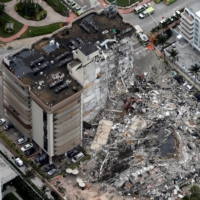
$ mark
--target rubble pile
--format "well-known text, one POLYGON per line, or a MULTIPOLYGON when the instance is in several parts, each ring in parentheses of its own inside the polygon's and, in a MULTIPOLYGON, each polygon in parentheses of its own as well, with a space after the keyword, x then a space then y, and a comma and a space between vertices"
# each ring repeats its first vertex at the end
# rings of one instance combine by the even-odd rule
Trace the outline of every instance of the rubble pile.
POLYGON ((106 188, 114 187, 118 190, 113 190, 117 194, 124 196, 140 197, 140 199, 155 198, 170 199, 177 192, 177 188, 193 181, 198 181, 197 175, 200 174, 199 163, 199 125, 200 113, 198 109, 199 106, 193 98, 194 91, 188 91, 181 85, 175 81, 171 73, 158 73, 153 76, 149 76, 147 72, 142 72, 143 76, 139 75, 134 75, 131 72, 132 67, 128 67, 124 64, 121 68, 121 74, 118 75, 118 81, 109 83, 109 93, 106 108, 99 113, 92 123, 96 125, 89 129, 85 129, 83 143, 92 154, 92 158, 85 167, 89 174, 91 183, 103 183, 106 188), (97 151, 93 151, 89 148, 96 134, 98 122, 101 120, 109 120, 113 122, 109 136, 106 145, 102 145, 97 151))

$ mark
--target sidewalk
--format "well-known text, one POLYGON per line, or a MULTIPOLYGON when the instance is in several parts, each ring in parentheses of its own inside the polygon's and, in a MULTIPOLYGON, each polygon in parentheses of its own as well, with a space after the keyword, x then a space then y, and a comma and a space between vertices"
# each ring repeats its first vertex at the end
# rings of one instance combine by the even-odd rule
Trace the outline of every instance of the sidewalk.
POLYGON ((4 38, 0 37, 0 41, 5 42, 5 43, 10 42, 18 38, 19 37, 27 30, 28 26, 26 25, 23 26, 23 27, 19 32, 12 36, 7 38, 4 38))
MULTIPOLYGON (((5 4, 5 12, 21 23, 26 25, 29 26, 43 26, 58 22, 66 22, 66 17, 62 16, 56 12, 44 1, 43 0, 41 4, 40 2, 40 6, 47 11, 47 15, 46 18, 40 21, 38 21, 28 20, 22 17, 15 11, 14 7, 16 3, 16 1, 12 0, 14 1, 10 1, 6 3, 5 4)), ((35 0, 34 0, 37 4, 39 2, 35 0)))
MULTIPOLYGON (((120 14, 128 14, 132 12, 133 12, 134 8, 142 4, 151 2, 153 0, 143 0, 143 1, 137 4, 137 6, 134 6, 130 8, 124 9, 117 9, 120 14)), ((103 0, 98 0, 98 2, 102 5, 104 6, 102 7, 106 7, 108 4, 103 0)))
POLYGON ((5 12, 24 25, 23 27, 19 32, 12 36, 7 38, 0 37, 0 41, 3 42, 7 43, 12 41, 16 39, 21 35, 27 30, 28 26, 45 26, 53 23, 60 22, 67 22, 69 25, 76 17, 77 19, 77 15, 74 12, 70 11, 69 16, 70 17, 66 17, 62 16, 54 11, 44 0, 41 5, 47 12, 47 16, 44 20, 38 21, 27 20, 19 15, 18 14, 14 9, 15 1, 11 1, 6 3, 5 4, 5 12))

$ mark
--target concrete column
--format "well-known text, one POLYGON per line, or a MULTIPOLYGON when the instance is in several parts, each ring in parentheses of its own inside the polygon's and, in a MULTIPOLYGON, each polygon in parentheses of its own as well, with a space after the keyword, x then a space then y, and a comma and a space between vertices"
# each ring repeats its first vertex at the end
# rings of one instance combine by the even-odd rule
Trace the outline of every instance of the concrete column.
POLYGON ((54 154, 54 139, 53 124, 53 114, 47 114, 47 127, 48 135, 47 133, 48 145, 48 151, 50 163, 52 162, 52 157, 54 154))
POLYGON ((81 103, 80 101, 81 105, 81 114, 80 112, 81 116, 81 145, 82 145, 83 131, 83 92, 81 95, 81 103))

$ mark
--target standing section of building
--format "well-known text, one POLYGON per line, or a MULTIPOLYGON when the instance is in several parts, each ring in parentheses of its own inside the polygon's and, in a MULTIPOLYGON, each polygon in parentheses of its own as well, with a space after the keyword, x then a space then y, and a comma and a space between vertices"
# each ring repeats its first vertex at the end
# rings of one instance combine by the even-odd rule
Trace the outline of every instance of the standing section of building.
POLYGON ((108 8, 107 11, 100 12, 92 11, 86 15, 79 18, 73 22, 71 27, 65 27, 52 34, 52 37, 45 37, 38 41, 33 43, 31 47, 22 49, 10 55, 4 57, 3 66, 4 106, 4 110, 6 115, 9 119, 22 134, 36 142, 42 150, 46 152, 51 158, 55 155, 62 155, 75 146, 81 143, 82 131, 82 124, 83 120, 90 121, 95 117, 105 104, 109 94, 109 82, 117 77, 112 75, 113 71, 121 73, 119 65, 132 61, 130 57, 130 48, 123 48, 132 45, 130 39, 134 32, 134 28, 129 24, 123 22, 122 18, 115 10, 108 8))
POLYGON ((199 51, 200 51, 200 3, 199 1, 195 1, 186 6, 185 8, 181 15, 180 32, 184 39, 188 41, 193 47, 199 51))

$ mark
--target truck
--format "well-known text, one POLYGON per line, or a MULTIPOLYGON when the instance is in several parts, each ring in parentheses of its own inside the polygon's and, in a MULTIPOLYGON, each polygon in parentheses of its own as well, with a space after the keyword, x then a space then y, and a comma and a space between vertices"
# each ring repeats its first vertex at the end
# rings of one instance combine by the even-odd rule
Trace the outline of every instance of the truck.
POLYGON ((147 8, 146 10, 139 14, 139 17, 142 19, 148 16, 154 12, 154 8, 152 7, 147 8))
MULTIPOLYGON (((166 5, 168 5, 176 1, 177 0, 163 0, 166 5)), ((153 0, 157 3, 161 2, 161 0, 153 0)))
POLYGON ((143 45, 143 46, 147 46, 149 42, 149 39, 146 34, 145 35, 142 29, 139 25, 135 25, 134 27, 136 31, 135 30, 135 34, 138 39, 143 45))

